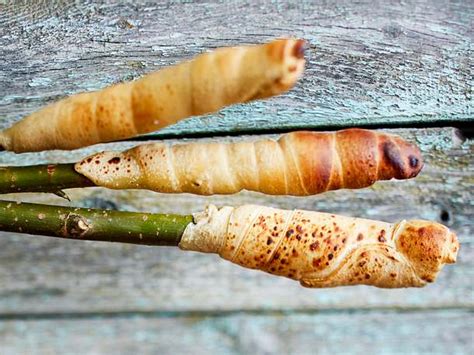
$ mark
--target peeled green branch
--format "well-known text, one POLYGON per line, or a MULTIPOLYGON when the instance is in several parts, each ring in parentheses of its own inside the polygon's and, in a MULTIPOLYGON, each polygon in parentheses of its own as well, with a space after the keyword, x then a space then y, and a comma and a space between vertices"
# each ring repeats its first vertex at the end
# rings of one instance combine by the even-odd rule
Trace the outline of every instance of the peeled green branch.
POLYGON ((0 167, 0 194, 20 192, 49 192, 56 193, 64 189, 76 187, 83 187, 94 186, 94 183, 84 176, 78 173, 74 169, 74 164, 59 164, 57 165, 40 165, 20 167, 0 167))
POLYGON ((7 201, 0 201, 0 230, 14 232, 57 237, 69 239, 115 242, 149 245, 177 246, 187 225, 192 222, 192 216, 187 215, 157 214, 67 207, 7 201))

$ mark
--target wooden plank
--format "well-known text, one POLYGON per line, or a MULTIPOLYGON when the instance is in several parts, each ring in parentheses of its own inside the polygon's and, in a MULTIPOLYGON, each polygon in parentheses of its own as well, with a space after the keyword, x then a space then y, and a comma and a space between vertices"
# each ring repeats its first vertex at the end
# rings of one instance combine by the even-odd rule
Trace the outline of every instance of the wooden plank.
POLYGON ((0 323, 0 339, 2 354, 134 354, 302 354, 420 354, 470 354, 474 351, 473 328, 473 316, 471 312, 461 311, 430 311, 413 313, 375 312, 298 315, 270 315, 240 314, 218 317, 206 317, 152 318, 135 317, 96 319, 8 320, 0 323))
POLYGON ((73 93, 101 88, 109 84, 131 79, 215 47, 266 41, 275 37, 292 35, 309 40, 308 64, 304 79, 290 93, 268 101, 229 108, 218 114, 189 120, 161 131, 160 136, 291 129, 306 127, 335 127, 359 125, 402 124, 465 121, 473 120, 472 101, 472 2, 439 0, 431 1, 378 2, 364 1, 338 1, 337 6, 330 2, 218 2, 164 2, 153 5, 141 3, 115 3, 101 4, 66 1, 39 6, 32 2, 25 4, 0 5, 0 80, 0 128, 7 127, 25 115, 54 100, 73 93))
MULTIPOLYGON (((464 140, 454 128, 422 130, 410 129, 388 130, 419 144, 426 160, 425 168, 418 178, 408 181, 379 182, 372 188, 354 191, 337 191, 307 198, 285 197, 270 197, 255 193, 242 193, 231 196, 198 197, 184 194, 176 195, 157 194, 145 191, 115 191, 96 188, 69 191, 73 205, 95 207, 116 207, 127 210, 187 213, 200 210, 208 203, 237 205, 245 203, 265 204, 285 208, 298 208, 323 211, 390 221, 419 218, 441 221, 457 232, 462 244, 457 264, 445 268, 437 282, 423 289, 389 290, 361 287, 315 290, 302 289, 296 282, 244 269, 221 260, 217 256, 183 252, 176 249, 61 240, 2 233, 0 242, 0 314, 20 314, 52 312, 157 311, 292 309, 301 310, 385 307, 407 307, 411 308, 472 307, 474 303, 472 284, 474 265, 474 219, 473 189, 474 157, 474 145, 472 140, 464 140)), ((82 153, 49 152, 16 156, 4 153, 0 155, 1 164, 24 163, 77 159, 82 153)), ((45 194, 8 195, 4 198, 67 204, 64 200, 45 194)), ((112 145, 116 148, 130 146, 130 142, 112 145)), ((100 146, 81 151, 90 151, 100 146)))

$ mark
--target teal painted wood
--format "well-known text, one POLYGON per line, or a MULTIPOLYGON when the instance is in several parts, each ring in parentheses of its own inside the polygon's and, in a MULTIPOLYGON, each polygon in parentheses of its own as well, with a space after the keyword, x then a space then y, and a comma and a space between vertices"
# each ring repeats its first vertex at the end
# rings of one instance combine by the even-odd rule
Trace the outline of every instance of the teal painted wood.
MULTIPOLYGON (((428 163, 416 181, 382 183, 366 190, 333 192, 309 198, 269 198, 258 194, 244 193, 229 197, 196 197, 98 189, 69 191, 75 205, 181 213, 199 210, 207 203, 228 204, 257 203, 287 208, 305 208, 391 221, 416 217, 442 221, 458 232, 461 242, 458 264, 445 268, 436 283, 423 289, 388 290, 360 287, 307 291, 291 281, 240 268, 212 256, 181 252, 174 249, 63 241, 47 238, 0 233, 0 353, 157 353, 259 353, 371 353, 469 353, 473 351, 474 207, 474 147, 471 140, 463 140, 454 129, 397 130, 396 132, 420 145, 428 163), (39 317, 43 320, 23 320, 23 317, 39 317), (98 318, 110 311, 108 318, 98 318)), ((371 124, 439 125, 469 123, 474 118, 472 99, 472 3, 465 1, 406 1, 399 3, 339 0, 335 3, 295 2, 163 2, 159 4, 100 4, 65 1, 0 4, 0 129, 7 126, 40 107, 63 96, 128 80, 216 47, 246 43, 259 43, 286 34, 306 38, 310 42, 306 75, 292 92, 268 101, 232 107, 214 115, 188 120, 155 134, 156 138, 172 135, 210 135, 240 132, 267 132, 297 128, 331 128, 371 124)), ((107 146, 96 146, 75 152, 54 152, 18 155, 0 153, 0 164, 21 165, 44 162, 68 162, 107 146)), ((28 194, 12 198, 63 204, 68 203, 50 195, 28 194)), ((106 148, 124 149, 132 143, 117 143, 106 148)))
MULTIPOLYGON (((97 188, 67 191, 76 206, 111 208, 157 212, 189 213, 201 210, 209 203, 220 205, 260 204, 289 209, 295 208, 325 211, 341 214, 390 221, 419 218, 445 223, 457 233, 461 242, 458 263, 446 266, 434 284, 422 289, 383 290, 367 287, 355 287, 318 290, 303 289, 297 282, 238 267, 213 255, 184 252, 175 249, 61 240, 50 238, 0 233, 0 315, 20 316, 25 314, 58 313, 180 311, 238 311, 242 310, 307 311, 337 309, 406 308, 473 308, 474 232, 474 141, 461 139, 457 130, 446 128, 441 129, 404 129, 387 131, 403 136, 407 140, 418 143, 425 159, 425 167, 419 177, 413 180, 381 182, 369 189, 336 191, 305 198, 267 196, 255 193, 242 193, 230 196, 216 196, 202 197, 183 194, 160 194, 144 191, 116 191, 97 188)), ((81 158, 81 152, 53 152, 20 155, 2 154, 4 164, 42 162, 81 158)), ((7 196, 25 201, 70 204, 50 194, 22 194, 7 196)), ((117 149, 128 147, 133 144, 129 142, 110 145, 117 149)), ((95 150, 99 147, 91 147, 82 152, 95 150)))
POLYGON ((188 120, 162 131, 160 135, 209 134, 229 132, 269 131, 299 128, 338 127, 360 125, 460 122, 473 120, 472 89, 472 17, 474 13, 471 1, 418 1, 410 0, 400 3, 361 1, 339 1, 335 3, 295 2, 172 2, 153 5, 137 4, 103 4, 59 2, 48 7, 35 5, 0 5, 0 81, 0 128, 4 128, 47 103, 67 95, 83 91, 100 89, 109 84, 134 78, 215 47, 266 41, 279 36, 303 37, 309 41, 308 64, 303 80, 289 94, 267 101, 229 108, 215 115, 188 120))
POLYGON ((125 354, 217 354, 221 355, 244 354, 350 354, 472 354, 474 347, 471 329, 472 313, 454 310, 405 313, 389 312, 343 312, 301 315, 269 314, 234 314, 215 317, 198 315, 173 318, 160 316, 78 319, 12 320, 0 322, 0 340, 2 344, 2 354, 125 354))

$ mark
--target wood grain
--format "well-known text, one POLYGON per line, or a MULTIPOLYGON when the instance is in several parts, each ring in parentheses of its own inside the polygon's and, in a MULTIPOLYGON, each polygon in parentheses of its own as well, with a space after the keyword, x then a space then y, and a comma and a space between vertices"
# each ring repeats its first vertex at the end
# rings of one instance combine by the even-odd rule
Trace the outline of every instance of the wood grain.
MULTIPOLYGON (((170 248, 152 248, 114 244, 59 240, 2 233, 0 240, 0 314, 21 314, 51 312, 189 311, 202 310, 300 310, 387 307, 437 308, 448 307, 473 307, 474 301, 471 296, 474 265, 473 221, 474 209, 473 201, 474 145, 472 140, 464 140, 457 130, 449 128, 434 129, 411 129, 385 130, 398 134, 420 146, 426 162, 423 172, 415 180, 381 182, 369 189, 335 191, 307 198, 271 197, 255 193, 242 193, 230 196, 199 197, 184 194, 176 195, 159 194, 146 191, 116 191, 97 188, 67 191, 76 206, 102 207, 159 212, 191 213, 200 210, 208 203, 237 205, 247 203, 256 203, 291 209, 296 208, 316 210, 389 221, 417 218, 441 221, 458 233, 461 243, 458 263, 445 268, 437 282, 423 289, 389 290, 361 287, 320 290, 307 290, 292 281, 241 268, 220 259, 216 256, 185 252, 170 248)), ((82 153, 47 152, 40 155, 28 154, 17 156, 5 153, 1 155, 2 164, 27 164, 36 162, 78 159, 82 153)), ((68 203, 54 196, 45 194, 23 194, 4 197, 49 203, 68 203)), ((127 147, 132 143, 119 143, 112 146, 117 149, 127 147)), ((104 146, 85 149, 82 154, 98 149, 104 146)), ((229 140, 243 139, 234 137, 229 140)))
MULTIPOLYGON (((474 144, 452 128, 394 130, 400 135, 419 144, 427 161, 424 171, 413 181, 377 183, 373 188, 355 191, 337 191, 309 198, 267 197, 249 192, 227 197, 203 197, 156 194, 144 191, 114 191, 102 189, 69 190, 75 206, 186 213, 202 209, 206 203, 225 204, 259 203, 285 208, 304 208, 390 221, 415 217, 441 221, 457 232, 462 244, 457 264, 445 268, 436 283, 422 289, 384 290, 362 287, 316 290, 303 289, 294 282, 243 269, 212 256, 181 252, 175 249, 73 241, 0 233, 0 350, 1 354, 88 353, 262 353, 429 353, 473 353, 474 207, 474 144)), ((245 133, 267 133, 298 128, 332 129, 353 126, 420 126, 472 125, 474 118, 472 96, 472 27, 473 5, 470 1, 442 0, 303 2, 249 2, 165 1, 153 4, 141 2, 115 3, 56 1, 46 2, 0 2, 0 128, 4 128, 47 103, 77 92, 100 89, 113 83, 130 80, 215 47, 248 43, 260 43, 279 36, 303 37, 309 41, 305 78, 288 94, 266 101, 232 107, 214 115, 192 118, 145 138, 227 135, 245 133)), ((97 150, 130 148, 131 141, 75 151, 17 155, 0 153, 0 165, 19 165, 74 161, 97 150)), ((45 194, 6 195, 5 198, 65 204, 64 200, 45 194)))
POLYGON ((324 354, 421 354, 470 354, 474 346, 471 332, 465 328, 468 319, 472 319, 472 313, 454 310, 405 313, 390 312, 321 313, 302 315, 283 315, 235 314, 217 317, 202 316, 186 317, 135 317, 96 319, 8 320, 0 323, 0 339, 2 343, 2 354, 159 354, 324 354))
POLYGON ((432 1, 377 2, 366 1, 338 1, 336 7, 333 3, 299 2, 163 2, 155 5, 140 3, 102 4, 61 1, 45 7, 34 3, 0 5, 0 91, 0 128, 5 128, 25 115, 52 101, 77 92, 100 89, 110 84, 134 78, 216 47, 261 42, 280 36, 302 37, 309 41, 308 64, 304 79, 288 94, 271 100, 227 109, 218 114, 189 120, 159 132, 161 136, 278 130, 285 130, 304 127, 335 127, 385 124, 390 125, 471 121, 474 117, 472 109, 472 22, 473 7, 470 2, 438 0, 432 1))

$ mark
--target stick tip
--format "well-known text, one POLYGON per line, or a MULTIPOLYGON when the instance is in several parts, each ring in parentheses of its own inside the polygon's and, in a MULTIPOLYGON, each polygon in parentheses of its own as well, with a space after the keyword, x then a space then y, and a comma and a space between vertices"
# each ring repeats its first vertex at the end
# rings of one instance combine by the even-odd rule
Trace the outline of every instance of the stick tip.
POLYGON ((306 49, 306 45, 307 45, 305 40, 300 39, 298 40, 297 40, 293 48, 293 54, 296 58, 301 59, 303 59, 305 54, 306 49))
POLYGON ((54 191, 53 194, 66 200, 70 202, 71 202, 71 200, 69 196, 62 190, 57 190, 59 191, 54 191))

